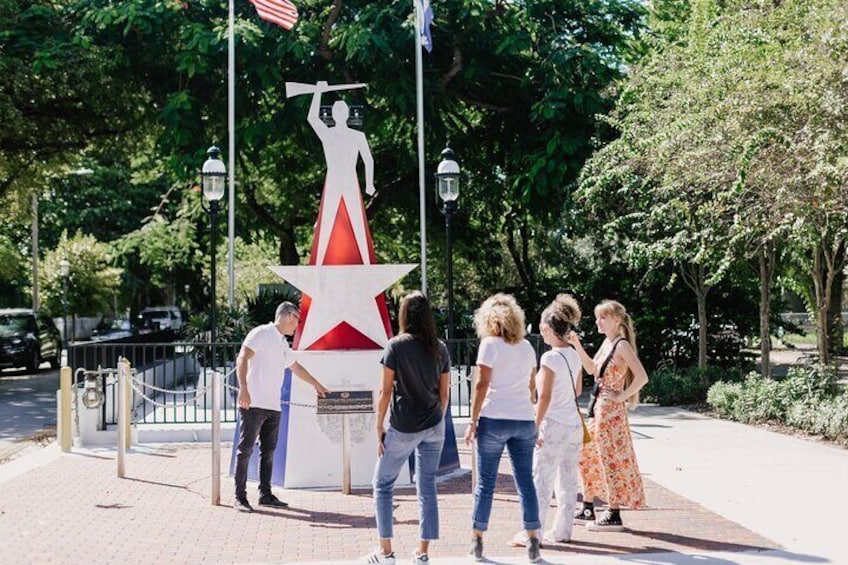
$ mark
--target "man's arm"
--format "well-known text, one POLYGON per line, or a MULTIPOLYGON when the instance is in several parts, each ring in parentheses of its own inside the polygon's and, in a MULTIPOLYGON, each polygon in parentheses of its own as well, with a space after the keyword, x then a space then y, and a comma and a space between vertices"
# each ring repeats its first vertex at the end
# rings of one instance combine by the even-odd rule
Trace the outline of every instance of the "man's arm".
POLYGON ((329 390, 326 388, 310 374, 308 370, 301 366, 298 362, 294 362, 290 367, 291 371, 297 376, 314 387, 319 396, 324 397, 329 390))
POLYGON ((363 132, 360 137, 359 150, 364 167, 366 184, 366 194, 371 195, 375 194, 374 179, 374 161, 366 138, 363 132))
POLYGON ((250 408, 251 398, 248 390, 247 381, 248 365, 249 361, 254 355, 254 351, 248 347, 243 345, 241 348, 236 361, 236 373, 239 385, 239 390, 237 398, 237 403, 240 408, 246 409, 250 408))
POLYGON ((328 83, 325 81, 320 81, 316 84, 316 88, 308 115, 308 122, 321 140, 323 140, 329 128, 324 123, 320 118, 320 107, 322 94, 328 83))

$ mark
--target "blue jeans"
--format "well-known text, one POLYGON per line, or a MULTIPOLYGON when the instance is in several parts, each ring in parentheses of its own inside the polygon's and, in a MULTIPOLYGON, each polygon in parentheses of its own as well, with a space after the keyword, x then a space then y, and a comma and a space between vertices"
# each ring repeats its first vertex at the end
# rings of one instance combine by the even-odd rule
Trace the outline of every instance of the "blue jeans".
POLYGON ((258 436, 260 446, 260 481, 259 490, 262 495, 272 494, 271 483, 274 455, 277 443, 281 415, 280 411, 270 410, 252 407, 247 409, 239 408, 241 423, 235 470, 235 494, 238 499, 242 500, 246 498, 246 485, 249 462, 258 436))
POLYGON ((523 515, 523 526, 525 530, 536 530, 541 528, 538 503, 532 472, 533 457, 537 432, 534 421, 524 421, 500 419, 493 419, 482 417, 478 420, 477 437, 477 458, 478 482, 475 492, 473 516, 473 529, 479 531, 487 531, 498 472, 499 463, 505 446, 510 456, 515 484, 518 491, 523 515))
POLYGON ((436 477, 445 436, 444 419, 439 424, 423 431, 412 433, 405 433, 389 427, 384 440, 385 451, 376 463, 373 480, 373 488, 376 510, 376 518, 379 539, 391 539, 393 535, 393 496, 394 484, 403 465, 414 451, 416 456, 415 462, 417 491, 419 506, 419 527, 421 540, 435 540, 439 538, 439 527, 436 477))

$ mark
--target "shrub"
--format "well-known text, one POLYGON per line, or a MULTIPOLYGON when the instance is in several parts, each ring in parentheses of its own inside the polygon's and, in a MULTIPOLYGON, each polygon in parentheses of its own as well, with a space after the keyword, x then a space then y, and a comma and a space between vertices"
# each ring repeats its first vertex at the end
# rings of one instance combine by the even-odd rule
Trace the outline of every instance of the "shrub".
POLYGON ((840 393, 835 373, 832 369, 820 367, 792 367, 785 379, 779 380, 764 379, 755 373, 749 374, 742 383, 715 383, 707 393, 707 402, 718 414, 744 423, 754 423, 774 421, 837 441, 848 441, 848 391, 840 393))
POLYGON ((721 382, 717 382, 711 387, 707 393, 707 403, 717 412, 724 417, 734 418, 736 411, 736 406, 739 398, 742 392, 743 385, 741 383, 721 382))
POLYGON ((703 370, 693 367, 682 369, 677 369, 669 365, 662 365, 649 375, 649 381, 641 391, 641 397, 644 402, 650 402, 665 406, 701 403, 705 401, 709 387, 713 383, 720 381, 731 381, 741 378, 735 370, 718 367, 709 367, 703 370))
POLYGON ((783 421, 787 408, 791 400, 786 393, 786 389, 778 381, 762 378, 758 373, 749 373, 742 385, 740 394, 735 407, 734 419, 747 423, 774 421, 783 421))
POLYGON ((817 406, 813 407, 812 423, 810 431, 813 433, 820 434, 829 439, 848 439, 848 392, 840 396, 822 399, 817 406))

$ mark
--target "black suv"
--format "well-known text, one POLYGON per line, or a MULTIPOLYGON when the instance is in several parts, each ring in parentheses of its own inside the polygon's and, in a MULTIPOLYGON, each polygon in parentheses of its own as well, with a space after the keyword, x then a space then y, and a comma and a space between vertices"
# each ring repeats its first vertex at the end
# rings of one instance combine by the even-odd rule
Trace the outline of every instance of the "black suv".
POLYGON ((43 361, 49 361, 52 368, 58 368, 61 348, 61 336, 54 324, 47 316, 39 315, 28 309, 0 309, 0 368, 15 367, 25 367, 30 372, 36 372, 43 361))

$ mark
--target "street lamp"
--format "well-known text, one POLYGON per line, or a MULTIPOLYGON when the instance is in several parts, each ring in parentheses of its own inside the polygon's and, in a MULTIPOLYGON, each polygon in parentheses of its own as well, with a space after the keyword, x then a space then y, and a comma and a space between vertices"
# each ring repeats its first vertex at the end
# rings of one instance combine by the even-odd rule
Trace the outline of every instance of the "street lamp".
POLYGON ((59 273, 62 280, 62 293, 63 315, 63 350, 67 350, 68 338, 68 331, 67 322, 68 314, 67 291, 67 284, 70 271, 70 262, 64 257, 59 264, 59 273))
POLYGON ((224 195, 226 184, 226 167, 220 158, 221 152, 218 147, 212 146, 207 151, 207 159, 204 163, 201 171, 203 195, 209 203, 208 212, 210 216, 211 232, 211 329, 210 333, 212 378, 211 393, 213 411, 211 436, 212 444, 212 494, 211 498, 213 505, 217 505, 220 501, 220 391, 218 387, 219 378, 216 372, 217 363, 216 352, 216 331, 217 327, 216 314, 216 246, 217 216, 219 209, 219 202, 224 195))
POLYGON ((452 252, 451 226, 453 215, 457 209, 457 201, 459 194, 459 182, 460 170, 451 148, 447 147, 441 152, 442 160, 438 166, 436 174, 438 195, 443 204, 441 210, 445 217, 446 239, 447 280, 448 300, 448 331, 447 336, 449 340, 454 338, 454 312, 453 295, 452 252))
POLYGON ((212 355, 212 361, 215 362, 214 355, 214 345, 216 341, 216 249, 217 215, 220 209, 219 202, 224 195, 226 184, 226 168, 220 157, 222 153, 218 147, 212 145, 207 152, 208 159, 204 162, 201 173, 203 195, 209 203, 208 208, 203 207, 210 214, 211 234, 211 322, 210 342, 213 346, 212 355))

